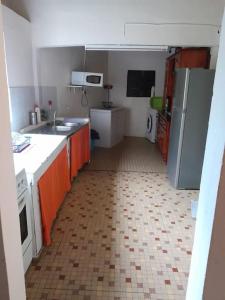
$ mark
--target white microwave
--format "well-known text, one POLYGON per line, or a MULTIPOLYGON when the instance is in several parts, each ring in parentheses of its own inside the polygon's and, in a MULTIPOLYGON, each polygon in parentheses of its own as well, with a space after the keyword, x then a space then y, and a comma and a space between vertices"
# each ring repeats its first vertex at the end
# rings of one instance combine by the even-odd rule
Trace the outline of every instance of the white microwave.
POLYGON ((73 71, 72 74, 72 79, 71 81, 72 85, 90 86, 97 87, 102 87, 103 85, 103 75, 102 73, 98 73, 84 72, 73 71))

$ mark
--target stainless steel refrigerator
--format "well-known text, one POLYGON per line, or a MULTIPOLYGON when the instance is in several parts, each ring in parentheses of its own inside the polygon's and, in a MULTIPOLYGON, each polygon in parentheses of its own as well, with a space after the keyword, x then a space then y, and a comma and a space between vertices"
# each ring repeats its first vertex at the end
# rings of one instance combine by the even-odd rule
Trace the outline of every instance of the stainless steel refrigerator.
POLYGON ((214 70, 198 69, 185 69, 176 69, 175 80, 175 87, 172 111, 169 147, 168 160, 168 176, 171 183, 176 189, 199 189, 207 134, 210 109, 213 90, 214 74, 215 74, 214 70))

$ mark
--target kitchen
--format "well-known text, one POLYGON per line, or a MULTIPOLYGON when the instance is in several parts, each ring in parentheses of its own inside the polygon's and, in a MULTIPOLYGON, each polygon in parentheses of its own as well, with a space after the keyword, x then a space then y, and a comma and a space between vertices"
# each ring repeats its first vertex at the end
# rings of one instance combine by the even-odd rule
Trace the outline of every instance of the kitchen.
MULTIPOLYGON (((29 111, 34 108, 34 103, 29 103, 28 105, 27 99, 39 99, 42 107, 47 107, 49 99, 57 99, 57 103, 53 103, 53 110, 57 109, 57 117, 71 117, 71 111, 76 111, 77 115, 72 117, 86 117, 89 111, 79 103, 82 98, 82 89, 67 86, 70 84, 72 70, 82 67, 83 52, 84 52, 82 47, 75 47, 76 51, 80 51, 80 57, 82 58, 77 60, 77 67, 71 65, 70 57, 76 56, 73 52, 73 47, 61 48, 57 48, 39 49, 40 53, 34 52, 30 57, 34 56, 39 62, 36 67, 40 68, 37 73, 40 77, 33 80, 33 73, 28 67, 26 76, 21 76, 20 72, 15 72, 15 68, 12 68, 13 64, 9 64, 8 75, 11 99, 14 104, 12 107, 12 116, 18 99, 18 93, 25 102, 24 108, 25 106, 28 111, 24 111, 20 101, 20 106, 16 113, 16 115, 20 109, 20 114, 24 114, 20 120, 26 120, 26 124, 21 127, 26 127, 28 121, 29 111), (69 60, 65 63, 65 61, 62 62, 61 66, 56 66, 55 61, 58 61, 59 56, 63 60, 64 58, 69 60), (48 69, 47 64, 51 64, 51 58, 53 61, 52 66, 55 66, 55 69, 52 67, 48 69), (70 71, 63 69, 67 63, 71 69, 70 71), (35 80, 38 84, 39 88, 33 89, 34 84, 35 80), (63 56, 64 51, 71 53, 71 54, 63 56), (54 59, 58 54, 58 58, 54 60, 54 59), (25 89, 21 90, 21 85, 25 89), (16 79, 16 73, 19 75, 16 79), (56 54, 48 54, 51 52, 56 54), (40 101, 48 101, 45 103, 40 101), (59 72, 60 69, 64 72, 59 72)), ((104 56, 107 57, 105 53, 101 51, 94 52, 90 52, 93 59, 93 61, 89 64, 88 71, 97 72, 104 72, 99 65, 100 60, 104 66, 104 56), (100 57, 99 61, 96 57, 100 57)), ((104 90, 95 88, 95 92, 87 90, 87 96, 90 100, 92 106, 97 106, 101 103, 102 99, 106 99, 108 93, 104 90), (94 92, 97 94, 93 96, 94 92)), ((26 62, 28 58, 27 52, 20 51, 22 52, 14 55, 7 50, 7 34, 6 37, 6 55, 9 62, 10 57, 14 58, 20 56, 20 64, 24 58, 24 53, 26 62)), ((146 126, 146 116, 147 112, 145 109, 145 117, 142 113, 142 118, 141 126, 146 126)), ((162 64, 166 61, 166 53, 162 52, 154 55, 156 56, 165 55, 165 58, 162 64)), ((114 87, 113 87, 111 95, 113 101, 117 97, 113 95, 114 87)), ((134 126, 133 130, 141 130, 134 126)), ((126 129, 130 130, 129 122, 126 129)), ((161 85, 165 81, 161 78, 161 85)), ((114 84, 110 80, 106 83, 114 84)), ((17 49, 16 46, 8 49, 17 49)), ((10 18, 6 19, 9 23, 10 18)), ((89 55, 87 55, 87 60, 89 59, 89 55)), ((25 65, 34 65, 29 63, 25 65)), ((11 40, 15 41, 16 37, 11 40)), ((17 38, 20 35, 16 34, 17 38)), ((14 66, 19 64, 15 63, 14 66)), ((88 60, 86 66, 88 66, 88 60)), ((145 104, 147 106, 147 100, 145 104)), ((31 43, 30 40, 29 48, 31 43)))

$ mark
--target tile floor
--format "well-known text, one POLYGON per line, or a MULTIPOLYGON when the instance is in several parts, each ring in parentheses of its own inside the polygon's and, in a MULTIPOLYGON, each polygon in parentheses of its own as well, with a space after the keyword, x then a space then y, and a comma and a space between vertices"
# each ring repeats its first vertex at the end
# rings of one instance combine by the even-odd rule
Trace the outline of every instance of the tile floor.
POLYGON ((191 199, 196 198, 197 191, 175 191, 169 184, 165 173, 129 172, 93 171, 82 171, 74 182, 72 190, 60 211, 53 230, 53 242, 51 246, 44 249, 39 259, 33 262, 26 275, 27 297, 32 300, 41 299, 55 300, 72 299, 133 299, 137 300, 146 299, 159 299, 172 300, 185 299, 185 291, 187 282, 193 238, 194 222, 191 218, 190 203, 191 199))
POLYGON ((105 148, 96 148, 92 156, 92 162, 85 168, 90 170, 119 171, 151 172, 165 173, 166 171, 165 165, 158 150, 157 145, 150 143, 147 139, 143 138, 135 137, 125 137, 123 141, 114 147, 109 149, 105 148))

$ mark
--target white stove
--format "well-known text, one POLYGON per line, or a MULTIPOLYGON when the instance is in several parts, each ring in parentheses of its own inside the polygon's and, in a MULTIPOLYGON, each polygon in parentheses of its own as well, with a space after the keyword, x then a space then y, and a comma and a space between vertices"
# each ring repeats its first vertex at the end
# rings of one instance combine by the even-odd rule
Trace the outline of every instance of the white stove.
MULTIPOLYGON (((42 224, 41 211, 39 197, 38 182, 42 176, 46 171, 62 150, 67 144, 67 140, 65 136, 56 135, 29 134, 30 139, 30 146, 20 153, 14 153, 14 165, 17 170, 21 170, 25 168, 28 184, 28 190, 30 194, 28 204, 30 207, 30 211, 29 218, 31 218, 32 246, 32 257, 36 258, 39 256, 43 246, 42 228, 42 224)), ((26 251, 30 251, 30 244, 28 250, 26 251)), ((17 175, 20 172, 16 172, 17 175)))
POLYGON ((30 202, 31 202, 29 190, 26 176, 25 169, 19 169, 21 170, 16 170, 16 176, 17 198, 19 211, 20 229, 21 237, 21 241, 23 256, 24 268, 24 272, 26 272, 31 262, 32 258, 32 234, 31 219, 31 215, 30 202))

